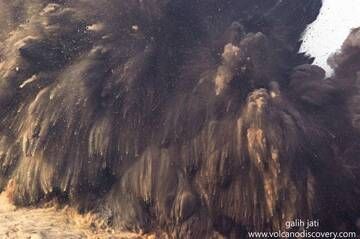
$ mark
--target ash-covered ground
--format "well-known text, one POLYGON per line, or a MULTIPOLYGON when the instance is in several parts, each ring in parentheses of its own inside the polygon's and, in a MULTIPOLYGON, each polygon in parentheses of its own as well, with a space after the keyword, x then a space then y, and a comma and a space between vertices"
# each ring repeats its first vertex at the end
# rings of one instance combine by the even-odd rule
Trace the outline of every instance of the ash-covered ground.
POLYGON ((146 236, 127 232, 119 232, 109 228, 103 227, 96 222, 91 215, 80 215, 70 208, 61 208, 51 205, 41 208, 18 208, 10 202, 5 193, 0 194, 0 238, 3 239, 85 239, 83 238, 92 239, 154 239, 155 237, 151 235, 146 236))

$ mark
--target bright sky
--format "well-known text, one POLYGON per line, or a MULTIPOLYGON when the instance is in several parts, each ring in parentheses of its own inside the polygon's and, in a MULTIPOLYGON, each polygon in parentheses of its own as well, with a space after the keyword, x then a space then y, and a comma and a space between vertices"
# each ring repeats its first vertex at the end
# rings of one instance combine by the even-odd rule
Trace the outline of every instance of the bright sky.
POLYGON ((315 63, 325 68, 330 74, 331 70, 327 63, 326 64, 327 59, 330 55, 341 47, 341 45, 348 35, 351 29, 356 27, 360 27, 360 0, 323 0, 323 7, 318 18, 308 29, 304 37, 304 43, 301 50, 303 52, 305 51, 316 58, 315 63))

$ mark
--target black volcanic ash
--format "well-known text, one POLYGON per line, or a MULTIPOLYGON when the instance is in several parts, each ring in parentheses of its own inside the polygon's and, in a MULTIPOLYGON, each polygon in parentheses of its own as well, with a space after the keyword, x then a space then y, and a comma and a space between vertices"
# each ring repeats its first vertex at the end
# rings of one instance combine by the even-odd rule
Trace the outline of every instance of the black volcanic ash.
POLYGON ((107 218, 111 226, 121 229, 144 232, 160 229, 175 238, 209 238, 216 232, 230 238, 245 238, 247 231, 276 231, 285 228, 285 222, 296 219, 321 219, 321 230, 353 230, 359 212, 358 156, 359 148, 357 82, 360 52, 346 49, 359 49, 356 29, 344 45, 342 52, 333 57, 336 75, 326 80, 322 68, 311 65, 313 59, 298 53, 300 37, 306 26, 316 19, 321 7, 321 0, 234 0, 180 1, 174 0, 112 1, 17 1, 13 3, 1 0, 0 22, 2 26, 0 58, 0 186, 4 189, 10 180, 14 186, 13 199, 16 204, 26 206, 57 197, 81 211, 94 211, 107 218))

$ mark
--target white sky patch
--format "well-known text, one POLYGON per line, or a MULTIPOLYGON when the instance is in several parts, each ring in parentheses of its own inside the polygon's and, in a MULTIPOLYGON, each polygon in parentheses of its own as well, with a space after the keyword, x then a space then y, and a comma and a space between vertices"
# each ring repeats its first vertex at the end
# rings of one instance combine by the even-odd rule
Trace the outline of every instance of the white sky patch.
POLYGON ((317 20, 313 24, 309 26, 307 31, 304 36, 304 42, 301 48, 300 52, 306 52, 316 58, 314 63, 323 67, 330 75, 332 71, 327 62, 327 58, 333 53, 340 49, 343 42, 350 32, 352 28, 360 27, 360 0, 323 0, 323 6, 320 14, 317 20))

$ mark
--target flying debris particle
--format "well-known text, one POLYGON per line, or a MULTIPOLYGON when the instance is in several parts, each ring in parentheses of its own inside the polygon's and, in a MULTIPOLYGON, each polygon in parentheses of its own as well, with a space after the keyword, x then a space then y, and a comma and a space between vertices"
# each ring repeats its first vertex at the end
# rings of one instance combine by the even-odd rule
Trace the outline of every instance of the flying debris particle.
POLYGON ((138 31, 139 30, 139 26, 137 25, 133 25, 132 28, 133 31, 138 31))
POLYGON ((97 24, 90 25, 85 28, 89 31, 98 32, 99 32, 103 30, 104 29, 104 25, 101 23, 95 23, 97 24))
POLYGON ((273 81, 273 82, 270 83, 270 95, 272 98, 276 98, 276 97, 280 96, 280 87, 278 83, 273 81))
POLYGON ((24 81, 20 86, 20 88, 23 88, 27 85, 37 80, 39 78, 35 75, 32 76, 32 77, 24 81))

